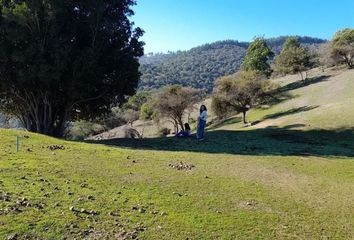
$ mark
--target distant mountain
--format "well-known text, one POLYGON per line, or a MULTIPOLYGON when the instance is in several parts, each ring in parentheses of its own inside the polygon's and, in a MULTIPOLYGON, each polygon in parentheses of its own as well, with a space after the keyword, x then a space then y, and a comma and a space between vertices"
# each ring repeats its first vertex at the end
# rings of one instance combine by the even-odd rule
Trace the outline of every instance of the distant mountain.
MULTIPOLYGON (((166 85, 173 84, 178 84, 211 91, 214 85, 214 81, 219 77, 237 72, 240 68, 249 44, 248 42, 241 42, 233 40, 225 40, 193 48, 187 51, 170 52, 166 54, 161 53, 145 55, 140 60, 141 65, 140 70, 142 74, 139 89, 150 89, 159 88, 166 85)), ((276 54, 280 53, 283 44, 288 36, 267 39, 268 44, 276 54)), ((305 45, 315 47, 327 41, 326 40, 309 37, 299 37, 300 42, 305 45)))

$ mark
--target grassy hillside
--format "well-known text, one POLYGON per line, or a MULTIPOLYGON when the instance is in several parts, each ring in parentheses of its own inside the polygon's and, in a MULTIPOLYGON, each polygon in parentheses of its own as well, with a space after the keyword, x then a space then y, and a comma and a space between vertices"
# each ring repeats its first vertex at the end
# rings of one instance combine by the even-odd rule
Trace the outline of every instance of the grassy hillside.
MULTIPOLYGON (((138 236, 143 239, 269 239, 273 238, 286 239, 349 239, 354 237, 353 225, 354 159, 347 157, 345 153, 330 157, 324 156, 302 156, 298 154, 270 154, 254 155, 251 147, 245 155, 238 154, 237 149, 246 144, 236 136, 226 135, 225 141, 214 144, 215 153, 204 152, 203 143, 212 146, 210 142, 200 143, 190 140, 184 141, 172 139, 165 140, 164 144, 181 147, 175 151, 162 151, 119 148, 90 144, 66 142, 33 134, 6 130, 1 130, 0 187, 0 238, 5 238, 14 234, 31 239, 38 237, 43 239, 82 238, 103 239, 104 235, 110 239, 119 234, 123 239, 138 236), (176 170, 168 165, 181 162, 195 165, 191 170, 176 170), (219 146, 227 141, 233 141, 235 153, 225 152, 219 146), (14 140, 16 135, 23 137, 21 153, 15 153, 14 140), (46 147, 55 144, 63 145, 66 149, 52 151, 46 147)), ((287 147, 294 148, 300 143, 293 142, 287 147)), ((268 145, 267 141, 260 141, 259 144, 268 145)), ((349 146, 353 149, 353 140, 349 146)), ((160 146, 156 143, 155 150, 160 146)))
POLYGON ((296 83, 297 76, 278 79, 288 97, 274 105, 250 112, 249 120, 259 123, 249 128, 243 128, 237 116, 209 130, 206 141, 198 142, 193 139, 160 138, 136 140, 121 139, 91 143, 69 142, 20 131, 0 130, 0 239, 171 239, 354 239, 354 143, 353 124, 354 71, 327 71, 324 78, 318 73, 312 73, 314 77, 305 84, 296 83), (20 153, 16 153, 15 141, 17 136, 21 137, 20 153), (187 165, 182 170, 178 170, 180 161, 187 165))
MULTIPOLYGON (((299 75, 294 75, 272 80, 282 87, 278 90, 286 94, 286 97, 271 105, 262 107, 258 109, 250 111, 248 120, 256 124, 253 128, 257 129, 271 127, 283 127, 307 130, 311 129, 342 130, 354 127, 354 70, 328 70, 324 72, 315 69, 310 72, 309 78, 305 82, 299 81, 299 75)), ((242 127, 241 123, 235 118, 231 120, 237 124, 228 124, 224 129, 233 129, 242 127)))

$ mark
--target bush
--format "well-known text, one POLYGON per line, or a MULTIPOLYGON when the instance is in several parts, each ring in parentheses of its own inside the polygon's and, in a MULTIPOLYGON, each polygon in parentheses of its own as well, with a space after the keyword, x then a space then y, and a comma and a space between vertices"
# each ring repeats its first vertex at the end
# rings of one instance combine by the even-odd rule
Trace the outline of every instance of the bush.
POLYGON ((160 129, 159 128, 158 135, 161 136, 166 136, 170 134, 171 133, 171 129, 165 127, 160 129))
POLYGON ((223 77, 217 80, 214 90, 213 94, 212 103, 212 108, 215 113, 220 117, 225 117, 229 114, 236 113, 243 113, 243 122, 246 123, 246 114, 251 108, 260 104, 266 99, 267 93, 270 89, 270 84, 268 80, 264 79, 264 76, 257 71, 241 71, 236 74, 231 75, 223 77))
POLYGON ((222 119, 224 119, 235 113, 237 113, 234 109, 227 105, 227 103, 217 96, 215 94, 212 98, 211 108, 212 112, 216 115, 219 120, 222 119))
POLYGON ((186 113, 191 112, 194 106, 194 104, 200 100, 200 92, 199 90, 187 87, 183 87, 179 85, 173 85, 171 86, 167 86, 162 89, 160 93, 155 96, 154 107, 157 113, 156 117, 168 118, 173 124, 176 132, 180 129, 184 130, 184 125, 182 120, 186 113))
POLYGON ((131 109, 130 109, 123 111, 122 117, 126 123, 130 123, 131 124, 135 121, 139 119, 139 112, 131 109))
POLYGON ((153 118, 154 112, 152 105, 149 103, 144 103, 141 107, 139 119, 144 120, 149 120, 153 118))
POLYGON ((126 122, 120 114, 111 113, 102 117, 101 124, 105 126, 105 128, 109 130, 123 125, 127 123, 126 122))
POLYGON ((106 127, 100 124, 88 121, 81 120, 73 123, 72 124, 67 133, 67 138, 74 140, 83 140, 88 137, 91 136, 99 134, 105 131, 106 131, 106 127))

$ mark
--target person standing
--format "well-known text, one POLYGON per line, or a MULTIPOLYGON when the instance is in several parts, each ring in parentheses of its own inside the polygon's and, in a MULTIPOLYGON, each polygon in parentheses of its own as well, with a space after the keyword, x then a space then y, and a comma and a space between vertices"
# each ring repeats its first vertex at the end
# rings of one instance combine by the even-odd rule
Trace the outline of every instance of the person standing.
POLYGON ((198 118, 197 132, 196 136, 198 141, 199 140, 204 140, 204 135, 205 129, 207 118, 207 109, 205 105, 201 105, 200 110, 200 114, 198 118))

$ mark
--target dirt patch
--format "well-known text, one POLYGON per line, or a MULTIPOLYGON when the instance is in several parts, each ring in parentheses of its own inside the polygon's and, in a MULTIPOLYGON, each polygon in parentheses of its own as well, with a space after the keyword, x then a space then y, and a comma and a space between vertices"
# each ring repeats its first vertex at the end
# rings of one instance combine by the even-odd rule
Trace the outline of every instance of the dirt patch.
POLYGON ((65 147, 62 145, 51 145, 49 146, 46 147, 51 151, 60 150, 65 150, 65 147))
POLYGON ((187 164, 182 162, 180 162, 176 164, 169 164, 169 167, 172 168, 176 169, 177 170, 193 170, 191 169, 195 167, 195 166, 191 164, 187 164))

